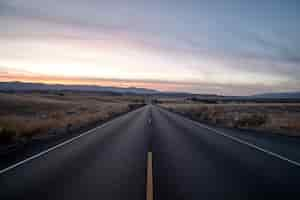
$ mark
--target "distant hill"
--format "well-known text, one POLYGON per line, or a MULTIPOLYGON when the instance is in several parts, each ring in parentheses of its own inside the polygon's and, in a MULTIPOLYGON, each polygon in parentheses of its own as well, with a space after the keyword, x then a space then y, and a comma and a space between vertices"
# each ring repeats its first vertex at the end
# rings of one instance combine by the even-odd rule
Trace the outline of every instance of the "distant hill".
POLYGON ((90 85, 73 85, 51 84, 33 83, 17 82, 0 82, 0 91, 5 92, 32 91, 72 91, 93 92, 107 92, 120 93, 125 94, 123 93, 145 94, 152 94, 159 93, 159 91, 150 89, 142 88, 128 87, 130 88, 114 87, 109 87, 90 85))
POLYGON ((300 92, 288 92, 272 93, 268 93, 258 94, 250 96, 222 96, 210 94, 196 94, 184 92, 163 92, 156 90, 144 88, 128 87, 129 88, 117 87, 111 87, 91 85, 74 85, 52 84, 35 83, 21 82, 0 82, 0 92, 16 92, 45 91, 70 91, 93 92, 103 92, 107 93, 128 94, 142 94, 140 95, 148 94, 153 95, 157 97, 170 97, 189 98, 193 98, 202 100, 206 100, 215 99, 228 101, 237 100, 245 100, 245 101, 258 99, 300 99, 300 92))
POLYGON ((300 92, 283 92, 279 93, 269 93, 259 94, 251 96, 251 97, 258 98, 262 98, 279 99, 300 99, 300 92))

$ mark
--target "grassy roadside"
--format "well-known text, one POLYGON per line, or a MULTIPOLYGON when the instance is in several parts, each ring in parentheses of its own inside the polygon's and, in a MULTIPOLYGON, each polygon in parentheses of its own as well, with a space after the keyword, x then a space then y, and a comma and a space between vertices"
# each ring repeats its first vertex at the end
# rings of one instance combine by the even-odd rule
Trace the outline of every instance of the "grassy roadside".
POLYGON ((283 134, 293 136, 300 136, 300 103, 242 103, 209 104, 201 103, 187 103, 169 102, 167 103, 160 103, 159 106, 160 106, 174 112, 184 115, 197 121, 220 125, 225 127, 256 130, 278 134, 283 134))
POLYGON ((63 93, 47 93, 13 94, 0 94, 0 146, 4 146, 17 143, 23 143, 35 139, 41 139, 63 134, 73 133, 84 128, 100 122, 104 122, 113 117, 132 110, 143 105, 144 99, 138 96, 121 96, 107 95, 92 93, 78 93, 67 92, 63 93))

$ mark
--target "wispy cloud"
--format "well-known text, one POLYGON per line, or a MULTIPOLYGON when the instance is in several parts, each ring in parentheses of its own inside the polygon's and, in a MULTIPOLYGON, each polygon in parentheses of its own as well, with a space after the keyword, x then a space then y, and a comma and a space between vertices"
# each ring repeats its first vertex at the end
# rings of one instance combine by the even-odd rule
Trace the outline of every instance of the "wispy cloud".
POLYGON ((0 29, 0 65, 8 66, 1 71, 26 70, 31 73, 64 76, 82 75, 81 80, 88 78, 107 78, 115 80, 119 79, 127 81, 140 81, 164 84, 165 89, 171 89, 225 93, 250 93, 261 90, 294 90, 298 88, 294 85, 300 84, 300 40, 298 36, 300 32, 300 28, 297 22, 300 16, 298 12, 300 5, 295 1, 288 1, 284 3, 275 0, 271 3, 267 1, 229 1, 223 2, 190 0, 185 2, 163 1, 98 1, 62 0, 58 3, 50 0, 41 1, 37 0, 1 0, 0 5, 0 26, 6 28, 0 29))

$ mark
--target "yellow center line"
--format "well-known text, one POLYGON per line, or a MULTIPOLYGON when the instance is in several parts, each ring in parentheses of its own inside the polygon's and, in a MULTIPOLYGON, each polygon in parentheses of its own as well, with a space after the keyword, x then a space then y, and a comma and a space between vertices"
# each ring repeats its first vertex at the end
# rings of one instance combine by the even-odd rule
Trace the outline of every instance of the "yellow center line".
POLYGON ((153 200, 153 176, 152 167, 153 169, 152 162, 152 152, 148 152, 147 167, 147 176, 146 193, 146 200, 153 200))

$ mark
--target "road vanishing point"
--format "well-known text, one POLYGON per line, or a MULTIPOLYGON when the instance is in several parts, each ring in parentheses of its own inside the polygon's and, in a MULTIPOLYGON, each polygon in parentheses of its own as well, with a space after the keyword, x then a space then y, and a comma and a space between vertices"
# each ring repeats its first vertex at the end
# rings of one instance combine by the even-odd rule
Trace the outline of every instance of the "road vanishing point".
POLYGON ((199 123, 170 112, 154 105, 148 105, 116 118, 100 126, 16 163, 0 170, 0 200, 21 199, 50 199, 87 200, 91 199, 112 200, 158 200, 241 199, 299 199, 300 189, 300 141, 294 138, 229 129, 213 127, 199 123))

